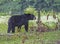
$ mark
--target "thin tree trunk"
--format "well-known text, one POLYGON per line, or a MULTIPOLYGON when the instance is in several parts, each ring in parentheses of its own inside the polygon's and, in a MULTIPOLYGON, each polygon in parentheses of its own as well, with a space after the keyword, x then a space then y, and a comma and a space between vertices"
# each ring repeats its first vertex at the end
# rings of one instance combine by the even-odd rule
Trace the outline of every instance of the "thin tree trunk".
POLYGON ((38 24, 40 21, 40 10, 38 10, 38 24))
POLYGON ((60 30, 60 20, 58 18, 58 30, 60 30))

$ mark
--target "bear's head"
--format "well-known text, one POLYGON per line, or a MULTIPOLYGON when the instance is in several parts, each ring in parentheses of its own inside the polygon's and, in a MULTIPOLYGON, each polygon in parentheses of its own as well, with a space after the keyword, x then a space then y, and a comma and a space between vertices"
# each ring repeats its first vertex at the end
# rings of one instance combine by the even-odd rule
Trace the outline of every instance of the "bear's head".
POLYGON ((27 14, 28 21, 29 20, 35 20, 37 18, 32 14, 27 14))

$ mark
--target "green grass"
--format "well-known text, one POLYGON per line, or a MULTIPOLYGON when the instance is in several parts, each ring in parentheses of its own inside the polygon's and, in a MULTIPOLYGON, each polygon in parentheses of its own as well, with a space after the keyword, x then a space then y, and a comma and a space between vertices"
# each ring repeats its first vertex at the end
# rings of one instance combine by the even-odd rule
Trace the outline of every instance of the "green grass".
POLYGON ((0 33, 6 33, 7 27, 7 25, 3 23, 1 23, 0 26, 0 33))
MULTIPOLYGON (((60 41, 60 31, 56 31, 54 32, 50 32, 38 33, 33 33, 35 32, 32 33, 28 32, 27 34, 26 32, 26 37, 27 35, 28 39, 27 38, 24 44, 29 44, 27 43, 32 44, 34 44, 35 41, 35 44, 39 43, 37 44, 41 43, 42 44, 42 42, 45 44, 49 44, 50 41, 51 43, 52 44, 58 41, 59 39, 60 41)), ((8 36, 0 36, 0 43, 3 44, 22 44, 22 41, 24 37, 23 38, 24 33, 22 31, 20 34, 20 37, 15 35, 14 36, 10 36, 8 39, 8 36)))
MULTIPOLYGON (((32 31, 34 32, 25 32, 24 27, 23 25, 21 31, 22 32, 16 33, 18 32, 14 33, 16 35, 11 36, 3 35, 5 36, 0 36, 0 43, 3 44, 23 44, 22 42, 24 38, 25 35, 28 39, 25 40, 24 44, 42 44, 42 43, 45 44, 54 44, 58 41, 60 40, 60 31, 59 30, 50 32, 39 32, 41 33, 37 32, 32 31), (19 35, 18 36, 18 34, 19 34, 19 35)), ((7 30, 7 25, 2 23, 1 25, 0 23, 0 33, 6 34, 7 30)), ((31 22, 30 25, 31 27, 31 22)))

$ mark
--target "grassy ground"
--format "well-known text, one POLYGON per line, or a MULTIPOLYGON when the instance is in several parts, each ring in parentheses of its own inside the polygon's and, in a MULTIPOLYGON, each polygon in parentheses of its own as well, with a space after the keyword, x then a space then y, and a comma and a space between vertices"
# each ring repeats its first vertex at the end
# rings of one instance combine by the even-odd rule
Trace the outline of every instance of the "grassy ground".
POLYGON ((11 36, 6 33, 7 31, 7 25, 5 24, 0 24, 0 32, 1 33, 5 34, 2 36, 0 33, 0 42, 2 44, 58 44, 59 43, 60 44, 60 31, 59 30, 51 32, 36 32, 34 31, 32 32, 28 31, 30 32, 25 32, 23 27, 22 26, 21 32, 17 33, 18 32, 15 33, 11 36))
POLYGON ((27 32, 29 33, 22 33, 22 32, 18 35, 9 36, 3 35, 5 36, 0 36, 0 43, 3 44, 23 44, 24 41, 24 44, 55 44, 56 43, 57 44, 60 39, 60 31, 55 31, 57 32, 50 32, 38 33, 33 33, 35 32, 31 33, 27 32))

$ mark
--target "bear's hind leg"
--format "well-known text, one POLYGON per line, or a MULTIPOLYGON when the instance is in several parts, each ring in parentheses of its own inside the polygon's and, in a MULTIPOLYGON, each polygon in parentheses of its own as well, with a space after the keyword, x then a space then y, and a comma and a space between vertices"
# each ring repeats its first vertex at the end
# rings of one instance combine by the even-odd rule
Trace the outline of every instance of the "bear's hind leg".
POLYGON ((28 23, 26 23, 25 26, 25 31, 28 32, 28 23))

